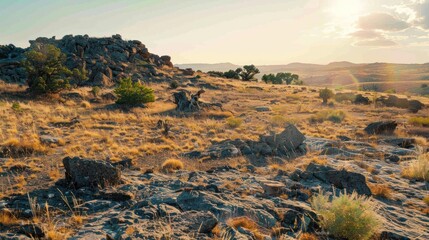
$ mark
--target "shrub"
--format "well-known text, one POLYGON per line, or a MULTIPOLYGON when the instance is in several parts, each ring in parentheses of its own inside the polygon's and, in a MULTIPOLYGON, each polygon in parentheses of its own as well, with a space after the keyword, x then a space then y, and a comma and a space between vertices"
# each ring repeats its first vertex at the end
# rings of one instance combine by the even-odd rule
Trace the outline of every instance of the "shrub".
POLYGON ((118 99, 116 102, 117 104, 136 105, 155 101, 155 98, 153 89, 145 87, 139 82, 132 82, 131 78, 126 78, 121 80, 118 87, 114 91, 116 95, 117 93, 118 99))
POLYGON ((247 65, 243 66, 243 69, 240 68, 235 71, 239 71, 241 77, 243 81, 249 81, 254 80, 254 76, 259 73, 260 73, 259 69, 255 67, 255 65, 251 64, 253 65, 247 65))
POLYGON ((423 198, 423 202, 427 205, 429 206, 429 195, 427 195, 423 198))
POLYGON ((11 110, 17 111, 17 112, 22 110, 20 104, 18 102, 14 102, 11 107, 13 109, 11 110))
POLYGON ((426 154, 420 154, 415 161, 411 162, 408 166, 404 167, 401 173, 403 177, 410 179, 429 181, 429 153, 424 153, 426 154))
POLYGON ((390 187, 386 184, 371 184, 373 185, 369 185, 370 190, 373 195, 381 197, 388 199, 392 197, 392 191, 390 187))
POLYGON ((232 128, 236 128, 240 126, 243 122, 244 121, 240 118, 232 117, 230 117, 226 119, 226 122, 228 126, 232 128))
POLYGON ((177 159, 168 159, 162 164, 161 168, 164 172, 169 173, 171 173, 177 170, 180 170, 184 168, 184 163, 177 159))
POLYGON ((315 123, 320 123, 326 121, 330 121, 335 123, 339 123, 343 121, 346 116, 346 115, 343 111, 339 110, 322 110, 324 111, 320 111, 311 117, 310 118, 310 122, 315 123))
POLYGON ((28 80, 29 90, 34 93, 42 94, 59 92, 70 87, 69 82, 69 76, 73 73, 68 68, 63 65, 66 59, 66 55, 58 48, 50 44, 43 44, 25 53, 26 59, 23 64, 28 74, 28 80))
POLYGON ((170 85, 169 85, 171 89, 175 89, 179 87, 179 85, 178 81, 174 80, 171 82, 170 81, 170 85))
POLYGON ((380 219, 375 210, 375 204, 365 197, 358 195, 355 191, 351 194, 342 193, 338 196, 333 196, 332 201, 329 201, 329 196, 322 193, 320 193, 312 198, 310 202, 312 206, 321 218, 320 223, 322 227, 330 234, 336 236, 334 237, 361 240, 368 239, 375 234, 380 224, 380 219))
POLYGON ((259 227, 253 220, 248 217, 242 216, 243 217, 239 217, 228 219, 226 224, 235 229, 243 228, 249 231, 254 235, 256 239, 265 239, 261 233, 259 231, 259 227))
POLYGON ((91 106, 91 104, 87 101, 82 101, 81 103, 81 107, 88 108, 92 107, 91 106))
POLYGON ((429 117, 414 117, 410 118, 408 122, 413 125, 418 126, 425 127, 429 127, 429 117))
POLYGON ((327 88, 319 90, 319 97, 323 99, 323 104, 325 104, 326 106, 328 99, 329 99, 333 97, 334 97, 334 95, 333 91, 327 88))
POLYGON ((90 92, 94 95, 92 96, 97 97, 100 93, 101 90, 99 86, 96 86, 92 87, 91 91, 90 92))

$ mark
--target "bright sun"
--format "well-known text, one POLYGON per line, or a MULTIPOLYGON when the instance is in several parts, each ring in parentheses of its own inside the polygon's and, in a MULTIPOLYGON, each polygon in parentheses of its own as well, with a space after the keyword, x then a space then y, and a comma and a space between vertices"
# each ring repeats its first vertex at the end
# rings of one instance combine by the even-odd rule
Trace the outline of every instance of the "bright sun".
POLYGON ((329 9, 329 12, 336 18, 344 20, 353 19, 362 14, 364 9, 364 5, 362 0, 335 0, 329 9))

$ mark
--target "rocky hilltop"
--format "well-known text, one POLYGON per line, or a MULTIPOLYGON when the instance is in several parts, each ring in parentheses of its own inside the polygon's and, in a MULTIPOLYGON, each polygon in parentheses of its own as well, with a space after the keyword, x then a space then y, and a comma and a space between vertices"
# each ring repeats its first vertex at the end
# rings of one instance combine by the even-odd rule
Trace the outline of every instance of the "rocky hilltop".
POLYGON ((159 56, 149 52, 145 45, 137 40, 126 40, 122 39, 121 35, 117 34, 110 37, 95 38, 87 35, 67 35, 60 39, 40 37, 35 40, 30 40, 30 47, 25 49, 17 47, 11 44, 9 45, 0 46, 0 79, 9 82, 24 83, 26 80, 26 73, 24 69, 21 65, 21 62, 25 57, 24 53, 33 48, 37 48, 39 44, 52 44, 59 48, 67 55, 66 66, 71 69, 78 68, 87 70, 89 79, 86 83, 88 85, 98 85, 109 86, 113 85, 115 81, 124 77, 130 77, 137 79, 149 80, 153 77, 163 75, 155 69, 166 67, 173 67, 170 56, 159 56))

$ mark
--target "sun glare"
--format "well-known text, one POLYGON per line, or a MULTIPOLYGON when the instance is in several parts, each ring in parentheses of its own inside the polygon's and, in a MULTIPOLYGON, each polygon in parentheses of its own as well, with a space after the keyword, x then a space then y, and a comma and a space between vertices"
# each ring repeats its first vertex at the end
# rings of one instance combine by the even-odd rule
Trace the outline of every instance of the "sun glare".
POLYGON ((362 14, 364 9, 364 5, 363 1, 359 0, 335 0, 329 9, 329 12, 335 17, 339 19, 347 20, 350 19, 354 19, 358 16, 362 14))

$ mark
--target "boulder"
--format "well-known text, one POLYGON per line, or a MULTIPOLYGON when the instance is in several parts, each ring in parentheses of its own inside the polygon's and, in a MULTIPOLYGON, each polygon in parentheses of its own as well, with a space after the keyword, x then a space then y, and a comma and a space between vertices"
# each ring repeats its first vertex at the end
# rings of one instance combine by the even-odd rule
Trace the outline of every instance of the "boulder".
POLYGON ((255 110, 258 112, 267 112, 271 111, 271 108, 267 106, 259 106, 255 107, 255 110))
POLYGON ((92 85, 97 86, 101 86, 110 87, 114 85, 114 83, 109 77, 104 74, 100 72, 98 72, 94 77, 92 83, 92 85))
POLYGON ((359 194, 364 195, 371 196, 371 191, 367 185, 365 176, 361 174, 344 170, 337 170, 331 167, 317 164, 311 162, 307 167, 305 173, 307 175, 315 178, 323 182, 334 185, 336 187, 342 189, 346 189, 350 193, 355 191, 359 194))
POLYGON ((288 151, 291 151, 296 149, 304 142, 305 138, 305 137, 294 125, 290 124, 290 125, 286 126, 284 130, 280 133, 278 134, 274 134, 270 136, 263 136, 261 137, 261 141, 266 143, 273 148, 279 149, 284 149, 288 151))
POLYGON ((369 105, 371 103, 368 97, 365 97, 361 94, 359 94, 355 96, 354 104, 358 104, 369 105))
POLYGON ((378 121, 380 122, 375 122, 371 123, 364 129, 367 134, 378 134, 393 134, 398 124, 397 125, 396 121, 378 121))
POLYGON ((77 188, 84 187, 96 187, 100 186, 102 187, 115 185, 121 183, 121 170, 115 167, 110 163, 105 161, 85 159, 77 157, 71 158, 72 157, 67 157, 63 159, 64 168, 66 169, 65 176, 66 180, 77 188))

